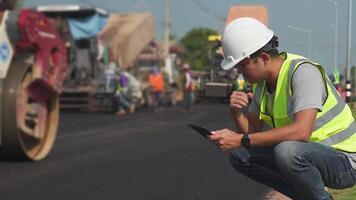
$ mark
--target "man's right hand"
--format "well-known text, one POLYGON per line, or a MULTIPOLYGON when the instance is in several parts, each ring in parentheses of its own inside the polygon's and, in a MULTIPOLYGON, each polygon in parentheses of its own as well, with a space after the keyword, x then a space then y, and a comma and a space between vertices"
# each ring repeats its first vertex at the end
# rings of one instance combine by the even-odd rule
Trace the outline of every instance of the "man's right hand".
POLYGON ((233 114, 235 114, 240 113, 243 108, 248 107, 249 103, 249 98, 250 100, 253 96, 253 94, 251 93, 246 93, 238 91, 233 91, 233 92, 230 97, 230 105, 232 113, 233 114))

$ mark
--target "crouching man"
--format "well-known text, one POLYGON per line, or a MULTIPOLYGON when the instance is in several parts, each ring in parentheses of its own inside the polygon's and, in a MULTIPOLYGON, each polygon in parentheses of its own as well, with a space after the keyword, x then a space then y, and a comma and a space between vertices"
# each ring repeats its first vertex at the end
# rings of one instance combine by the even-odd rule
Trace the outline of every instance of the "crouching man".
POLYGON ((278 51, 278 39, 273 32, 260 22, 252 18, 245 17, 234 20, 225 28, 222 39, 222 45, 224 53, 224 59, 221 65, 224 70, 235 68, 242 74, 247 81, 254 84, 253 97, 242 92, 235 91, 230 97, 231 114, 239 132, 226 129, 214 131, 210 138, 222 151, 231 150, 230 156, 233 167, 239 172, 256 181, 266 185, 280 192, 293 199, 303 199, 308 200, 319 199, 332 199, 331 195, 323 188, 327 187, 341 189, 351 187, 355 184, 356 176, 356 126, 350 109, 340 96, 326 75, 322 66, 302 56, 278 51), (247 112, 241 112, 245 108, 249 108, 247 112), (251 97, 252 102, 248 104, 251 97))

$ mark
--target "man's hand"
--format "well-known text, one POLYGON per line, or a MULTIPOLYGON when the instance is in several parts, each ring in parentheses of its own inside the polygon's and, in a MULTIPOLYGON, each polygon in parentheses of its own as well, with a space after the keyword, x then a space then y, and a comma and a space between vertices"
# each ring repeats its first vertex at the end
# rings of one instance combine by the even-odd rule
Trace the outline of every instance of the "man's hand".
POLYGON ((253 97, 252 93, 246 93, 238 91, 233 91, 233 92, 230 97, 230 105, 232 113, 233 114, 240 113, 243 108, 248 107, 249 103, 249 100, 253 97))
POLYGON ((241 145, 241 139, 243 135, 242 134, 238 134, 235 132, 231 130, 227 129, 221 129, 223 130, 212 131, 212 135, 209 136, 209 139, 222 150, 225 151, 240 147, 241 145))

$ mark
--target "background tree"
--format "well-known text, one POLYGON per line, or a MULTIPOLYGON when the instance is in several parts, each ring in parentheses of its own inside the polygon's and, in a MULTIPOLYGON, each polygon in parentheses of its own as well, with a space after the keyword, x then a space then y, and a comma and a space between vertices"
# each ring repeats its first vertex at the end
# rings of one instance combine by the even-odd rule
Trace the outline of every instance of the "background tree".
POLYGON ((15 7, 18 8, 22 6, 23 0, 14 0, 15 7))
POLYGON ((206 71, 210 70, 211 66, 209 55, 210 50, 211 46, 209 42, 208 41, 208 36, 211 35, 219 34, 218 31, 212 29, 206 28, 195 28, 190 31, 181 39, 180 43, 187 49, 187 53, 183 56, 183 62, 188 62, 193 70, 204 71, 206 71))
POLYGON ((13 9, 21 7, 22 3, 22 0, 0 0, 0 10, 13 10, 13 9))
POLYGON ((177 36, 173 34, 170 34, 169 39, 171 41, 176 41, 177 40, 177 36))

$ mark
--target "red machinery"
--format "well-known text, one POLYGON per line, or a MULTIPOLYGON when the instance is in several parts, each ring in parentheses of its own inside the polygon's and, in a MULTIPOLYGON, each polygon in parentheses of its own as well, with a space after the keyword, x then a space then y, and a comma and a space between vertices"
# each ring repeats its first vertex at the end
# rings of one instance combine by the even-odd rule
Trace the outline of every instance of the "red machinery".
POLYGON ((33 160, 41 160, 49 153, 53 146, 56 137, 59 115, 59 106, 58 97, 61 90, 62 84, 66 76, 67 64, 67 55, 64 41, 60 39, 53 22, 42 14, 30 9, 15 11, 7 11, 0 13, 1 24, 0 25, 0 136, 1 140, 0 147, 0 157, 10 159, 33 160))

